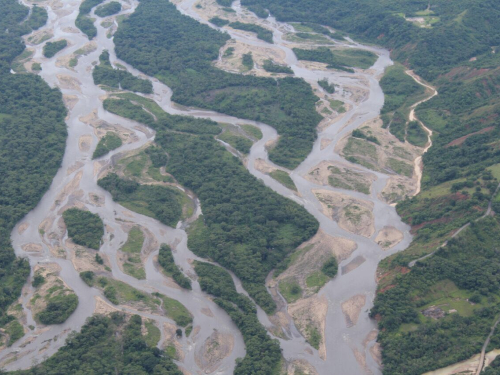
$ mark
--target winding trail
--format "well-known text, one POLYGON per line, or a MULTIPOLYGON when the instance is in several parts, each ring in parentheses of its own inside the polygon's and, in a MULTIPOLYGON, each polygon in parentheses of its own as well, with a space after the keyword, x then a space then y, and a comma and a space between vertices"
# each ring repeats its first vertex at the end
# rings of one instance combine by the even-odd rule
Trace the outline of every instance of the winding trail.
POLYGON ((419 77, 412 71, 406 70, 406 74, 413 78, 417 83, 423 86, 432 91, 432 94, 426 98, 416 103, 411 106, 411 110, 409 114, 409 121, 418 121, 420 125, 424 128, 428 135, 428 142, 423 151, 421 156, 417 157, 414 162, 414 170, 417 177, 417 189, 413 195, 418 195, 421 189, 421 182, 423 171, 423 167, 422 158, 425 153, 432 147, 432 136, 433 132, 428 128, 427 128, 423 122, 419 120, 415 114, 415 109, 421 104, 429 100, 438 95, 437 90, 433 87, 423 82, 423 80, 419 77))
MULTIPOLYGON (((54 31, 53 39, 66 38, 70 46, 49 60, 41 55, 44 44, 28 46, 35 50, 34 58, 42 63, 41 76, 53 87, 60 87, 64 95, 74 95, 79 101, 69 111, 67 121, 69 134, 62 166, 40 204, 19 223, 11 234, 17 256, 28 256, 31 265, 55 262, 61 266, 61 277, 78 295, 80 303, 74 314, 62 325, 51 326, 42 332, 25 306, 35 292, 28 282, 21 298, 29 323, 36 327, 12 347, 0 353, 0 362, 10 361, 4 368, 8 370, 27 368, 58 350, 71 330, 79 330, 95 309, 95 297, 102 294, 82 282, 70 259, 75 253, 64 245, 67 238, 64 230, 59 226, 63 209, 77 203, 100 215, 106 226, 105 240, 101 250, 110 260, 113 277, 145 292, 159 292, 182 302, 194 315, 194 326, 199 328, 198 334, 180 341, 185 357, 179 365, 192 373, 204 372, 196 363, 195 354, 214 329, 234 336, 234 347, 230 355, 221 361, 217 374, 233 373, 236 358, 245 356, 245 349, 241 335, 227 314, 201 291, 198 283, 194 280, 192 292, 170 286, 154 264, 155 251, 149 254, 145 264, 146 280, 138 280, 122 272, 117 261, 117 249, 128 239, 123 220, 148 228, 158 243, 169 243, 175 250, 175 262, 188 274, 195 273, 189 260, 200 259, 187 249, 186 223, 178 223, 177 228, 170 228, 153 219, 130 211, 112 201, 111 195, 97 186, 97 177, 123 154, 141 147, 154 140, 154 132, 134 122, 105 112, 101 99, 107 93, 94 84, 90 68, 104 49, 109 51, 112 65, 120 64, 136 76, 145 76, 129 65, 117 59, 112 38, 107 37, 100 18, 91 13, 98 31, 96 50, 79 58, 78 65, 72 69, 55 63, 60 57, 69 56, 89 42, 83 34, 72 32, 80 0, 67 0, 56 10, 48 6, 49 22, 43 29, 54 31), (136 140, 95 161, 90 158, 98 140, 91 126, 79 120, 95 109, 98 118, 111 124, 119 124, 135 135, 136 140), (38 243, 44 248, 41 254, 25 253, 21 247, 28 243, 38 243), (80 136, 92 137, 90 150, 81 150, 78 145, 80 136), (80 82, 76 87, 68 87, 58 77, 64 75, 80 82), (61 245, 65 250, 65 258, 58 258, 49 248, 61 245), (91 193, 103 197, 105 203, 100 206, 92 204, 91 193), (68 191, 67 187, 81 171, 84 175, 79 183, 68 191), (50 225, 45 234, 40 234, 38 228, 47 218, 50 225), (30 225, 21 235, 18 229, 24 224, 30 225), (203 314, 201 309, 209 309, 214 316, 203 314)), ((349 41, 335 44, 348 48, 359 48, 377 53, 378 59, 371 69, 354 73, 306 69, 299 63, 283 35, 294 28, 269 16, 265 21, 255 18, 255 22, 273 30, 275 44, 268 44, 244 33, 225 28, 232 38, 254 46, 279 49, 284 52, 286 62, 297 76, 314 85, 324 77, 341 87, 330 98, 348 102, 352 108, 338 120, 333 120, 320 132, 309 156, 290 175, 299 190, 300 197, 270 177, 255 169, 255 160, 264 159, 271 165, 264 145, 278 137, 276 130, 266 124, 240 119, 210 111, 180 107, 171 102, 172 90, 154 78, 147 77, 153 84, 154 94, 144 96, 152 99, 168 113, 209 119, 234 125, 253 124, 261 129, 264 138, 254 144, 248 157, 247 170, 276 192, 304 206, 320 223, 321 229, 330 236, 347 238, 356 242, 357 248, 350 257, 339 264, 339 269, 361 256, 365 262, 349 273, 341 274, 325 285, 318 295, 327 299, 329 305, 326 320, 326 360, 321 359, 317 350, 311 347, 291 323, 288 339, 279 339, 285 358, 289 361, 296 359, 306 360, 321 374, 381 374, 380 366, 369 353, 375 342, 370 333, 377 329, 376 324, 369 316, 377 286, 375 277, 378 264, 382 259, 406 248, 411 242, 410 228, 402 222, 395 209, 379 197, 390 176, 355 165, 376 176, 370 195, 311 183, 304 176, 322 161, 350 163, 334 151, 337 143, 350 132, 378 116, 385 99, 378 81, 387 66, 392 64, 388 51, 349 41), (354 234, 343 229, 331 218, 322 213, 321 204, 312 191, 320 188, 373 202, 376 232, 369 238, 354 234), (356 295, 365 295, 366 302, 355 325, 347 326, 340 305, 356 295), (393 226, 404 234, 403 240, 390 250, 383 251, 375 241, 376 234, 386 226, 393 226), (348 88, 362 88, 367 94, 360 102, 352 100, 348 88), (322 140, 332 140, 328 146, 321 149, 322 140)), ((177 4, 179 11, 206 24, 194 5, 196 0, 184 0, 177 4)), ((164 316, 136 312, 161 326, 172 321, 164 316)), ((129 7, 120 14, 131 14, 138 5, 136 0, 121 3, 129 7)), ((267 328, 272 325, 267 315, 258 308, 258 318, 267 328)), ((248 14, 236 0, 232 6, 237 15, 248 14)), ((244 292, 238 279, 233 275, 238 291, 244 292)), ((189 221, 201 214, 198 203, 198 210, 189 221)))

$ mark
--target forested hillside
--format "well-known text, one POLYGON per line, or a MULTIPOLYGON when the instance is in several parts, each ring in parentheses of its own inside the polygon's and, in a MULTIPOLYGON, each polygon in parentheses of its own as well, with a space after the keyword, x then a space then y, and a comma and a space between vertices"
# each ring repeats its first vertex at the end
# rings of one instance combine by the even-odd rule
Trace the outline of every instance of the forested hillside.
POLYGON ((115 35, 114 40, 118 57, 151 76, 155 76, 172 88, 174 101, 181 104, 209 109, 240 117, 264 122, 276 128, 281 136, 279 143, 270 153, 270 158, 278 164, 292 168, 297 166, 308 154, 316 137, 316 127, 322 117, 314 110, 317 99, 309 85, 303 80, 289 77, 281 79, 266 78, 227 73, 212 66, 212 62, 218 58, 219 49, 228 41, 229 36, 180 14, 172 4, 165 0, 143 0, 133 14, 123 22, 115 35))
POLYGON ((22 259, 16 258, 10 242, 10 234, 16 223, 34 207, 49 187, 56 172, 60 166, 65 147, 65 142, 67 134, 64 119, 66 113, 61 94, 58 90, 50 88, 40 77, 29 74, 10 74, 10 66, 15 57, 24 51, 25 46, 20 37, 44 25, 47 19, 47 13, 43 8, 34 7, 30 18, 26 20, 28 9, 15 0, 0 0, 0 29, 7 32, 0 32, 0 223, 0 323, 2 327, 13 318, 6 315, 7 307, 20 296, 22 286, 26 281, 30 271, 29 263, 22 259))
POLYGON ((272 14, 282 21, 309 22, 333 27, 351 33, 358 38, 362 38, 394 49, 393 56, 400 61, 406 61, 420 75, 429 80, 435 79, 458 64, 467 62, 470 58, 491 52, 491 47, 500 45, 500 30, 498 26, 500 19, 500 4, 494 0, 461 0, 457 1, 437 0, 430 2, 426 0, 404 0, 400 1, 388 0, 355 0, 346 2, 341 0, 242 0, 242 4, 248 6, 260 5, 270 10, 272 14), (420 27, 404 18, 421 17, 432 27, 420 27))

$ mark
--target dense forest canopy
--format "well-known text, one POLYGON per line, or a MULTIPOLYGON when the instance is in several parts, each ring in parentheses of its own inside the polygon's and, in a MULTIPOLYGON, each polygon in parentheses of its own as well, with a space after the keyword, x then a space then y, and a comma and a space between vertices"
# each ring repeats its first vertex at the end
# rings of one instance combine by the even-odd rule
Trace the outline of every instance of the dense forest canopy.
POLYGON ((63 212, 63 216, 64 222, 67 228, 69 239, 70 237, 74 243, 99 251, 104 233, 104 225, 102 219, 96 214, 76 208, 71 208, 63 212))
POLYGON ((40 77, 29 74, 10 74, 10 64, 25 48, 21 36, 44 25, 47 20, 47 14, 44 9, 34 6, 30 18, 28 8, 13 0, 0 0, 0 30, 9 31, 0 33, 0 145, 0 222, 0 327, 13 318, 6 316, 6 310, 11 303, 19 297, 22 288, 31 270, 26 260, 16 258, 10 242, 10 233, 18 221, 34 208, 49 187, 60 165, 63 155, 67 133, 64 118, 66 113, 61 94, 58 90, 50 88, 40 77))
POLYGON ((151 76, 155 76, 167 84, 173 91, 173 100, 181 104, 209 109, 236 116, 264 122, 276 128, 281 136, 279 143, 270 153, 271 160, 287 167, 295 167, 307 156, 316 137, 316 127, 322 117, 314 110, 317 99, 309 85, 303 80, 290 77, 277 79, 227 73, 212 66, 212 62, 218 58, 219 50, 229 40, 229 36, 181 14, 174 5, 165 0, 143 0, 133 14, 123 22, 115 35, 114 40, 118 57, 151 76))

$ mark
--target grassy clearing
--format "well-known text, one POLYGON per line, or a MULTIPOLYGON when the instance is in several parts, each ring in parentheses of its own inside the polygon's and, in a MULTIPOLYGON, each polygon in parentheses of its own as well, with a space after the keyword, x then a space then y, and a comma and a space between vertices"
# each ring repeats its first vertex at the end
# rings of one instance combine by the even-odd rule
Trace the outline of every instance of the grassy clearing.
POLYGON ((246 125, 241 125, 241 128, 249 135, 257 140, 258 140, 262 139, 263 135, 261 131, 258 127, 251 125, 246 125))
POLYGON ((115 149, 116 149, 122 145, 122 141, 120 137, 116 134, 109 131, 103 138, 101 138, 93 154, 93 160, 104 155, 115 149))
POLYGON ((297 260, 301 255, 306 253, 314 247, 314 245, 308 245, 303 248, 299 249, 297 249, 285 258, 276 268, 273 276, 276 277, 283 272, 297 261, 297 260))
POLYGON ((338 100, 329 100, 330 106, 331 109, 339 113, 344 113, 346 110, 342 101, 338 100))
POLYGON ((362 155, 367 156, 376 161, 378 160, 376 149, 374 145, 366 141, 356 138, 350 137, 343 151, 347 155, 362 155))
POLYGON ((145 323, 145 327, 147 331, 147 333, 145 337, 146 344, 150 347, 156 347, 156 346, 160 340, 161 336, 161 334, 160 330, 154 323, 150 321, 146 321, 145 323))
POLYGON ((142 153, 141 154, 124 159, 122 162, 127 163, 124 172, 127 177, 133 176, 139 178, 142 176, 142 171, 144 170, 148 158, 146 154, 142 153))
POLYGON ((24 329, 22 325, 16 320, 13 320, 13 321, 6 325, 4 329, 5 329, 5 332, 8 336, 7 346, 9 347, 11 346, 17 341, 24 336, 24 329))
POLYGON ((186 307, 178 301, 163 295, 157 293, 154 295, 162 299, 162 307, 168 317, 174 320, 179 326, 183 327, 187 326, 193 322, 193 317, 186 307))
POLYGON ((473 293, 459 289, 451 280, 442 280, 431 287, 427 294, 421 298, 428 303, 419 308, 421 311, 431 306, 439 306, 443 311, 456 310, 456 314, 467 317, 472 316, 475 310, 486 307, 487 302, 485 297, 481 298, 479 303, 472 303, 467 300, 472 297, 473 293))
POLYGON ((144 240, 144 235, 139 227, 133 227, 128 234, 128 238, 125 244, 121 249, 124 252, 135 254, 140 254, 141 252, 144 240))
POLYGON ((127 253, 127 258, 123 265, 124 272, 138 279, 145 279, 146 277, 145 271, 142 263, 141 256, 142 247, 144 242, 144 235, 139 227, 133 227, 129 232, 127 241, 121 249, 122 252, 127 253))
POLYGON ((332 166, 328 168, 331 174, 328 178, 328 182, 331 186, 340 188, 348 190, 352 190, 361 192, 365 194, 370 194, 370 184, 361 174, 345 169, 347 170, 342 171, 338 168, 332 166))
POLYGON ((407 136, 406 140, 410 143, 414 145, 419 147, 423 147, 427 144, 428 140, 428 134, 423 128, 418 121, 411 121, 407 127, 407 136))
POLYGON ((253 142, 244 136, 238 135, 233 132, 227 130, 217 137, 217 138, 224 142, 229 144, 237 150, 244 154, 249 154, 251 146, 253 145, 253 142))
POLYGON ((129 256, 128 261, 126 261, 123 265, 123 269, 125 273, 139 280, 143 280, 146 278, 146 274, 142 264, 136 263, 129 256))
POLYGON ((297 32, 304 32, 311 33, 315 31, 311 28, 307 26, 300 23, 296 23, 294 22, 295 23, 290 23, 294 28, 297 32))
POLYGON ((316 290, 318 290, 322 287, 328 282, 330 278, 320 271, 316 271, 307 276, 306 280, 306 284, 308 288, 316 288, 316 290))
POLYGON ((292 303, 299 299, 302 295, 302 290, 299 284, 294 280, 286 281, 284 280, 279 282, 279 290, 282 295, 286 300, 288 303, 292 303))
POLYGON ((112 194, 114 201, 135 212, 154 218, 167 225, 174 227, 181 218, 183 213, 183 194, 177 189, 164 186, 146 184, 142 185, 134 181, 122 179, 115 174, 111 173, 98 181, 99 186, 107 190, 112 194))
POLYGON ((105 277, 101 277, 97 279, 97 285, 104 290, 104 295, 111 302, 116 305, 123 304, 138 303, 143 306, 153 310, 157 309, 161 302, 158 298, 153 298, 150 294, 142 292, 123 282, 105 277))
POLYGON ((321 343, 321 335, 319 331, 316 327, 311 324, 309 324, 306 329, 306 338, 310 345, 319 351, 319 347, 321 343))
POLYGON ((147 174, 156 181, 169 183, 173 183, 176 181, 169 175, 164 176, 166 175, 161 174, 160 170, 161 169, 153 166, 150 166, 147 171, 147 174))
POLYGON ((156 311, 161 308, 167 317, 175 321, 177 325, 184 327, 192 323, 192 316, 185 306, 178 301, 158 293, 149 294, 138 290, 127 284, 120 281, 105 277, 99 277, 96 285, 94 281, 91 284, 103 289, 105 297, 111 302, 116 305, 123 304, 130 304, 134 305, 138 304, 151 310, 156 311))
POLYGON ((411 177, 413 174, 413 167, 412 165, 395 158, 388 158, 387 162, 387 166, 397 173, 404 176, 411 177))
POLYGON ((458 179, 452 180, 435 186, 420 193, 420 197, 423 198, 435 198, 448 195, 450 194, 450 190, 453 184, 463 182, 467 180, 465 178, 462 178, 458 179))
POLYGON ((349 48, 351 49, 335 50, 334 54, 339 63, 345 66, 349 66, 356 67, 363 69, 367 69, 371 67, 375 63, 377 59, 377 55, 369 51, 355 49, 349 48))
POLYGON ((292 190, 297 191, 297 187, 293 181, 290 177, 288 173, 281 170, 277 170, 270 172, 268 175, 286 187, 292 190))
POLYGON ((487 168, 487 170, 491 170, 493 177, 497 179, 498 180, 500 180, 500 163, 491 166, 487 168))
POLYGON ((294 34, 290 33, 285 35, 285 40, 292 42, 296 42, 303 43, 305 40, 317 43, 324 44, 333 44, 335 43, 323 35, 304 32, 299 32, 294 34))

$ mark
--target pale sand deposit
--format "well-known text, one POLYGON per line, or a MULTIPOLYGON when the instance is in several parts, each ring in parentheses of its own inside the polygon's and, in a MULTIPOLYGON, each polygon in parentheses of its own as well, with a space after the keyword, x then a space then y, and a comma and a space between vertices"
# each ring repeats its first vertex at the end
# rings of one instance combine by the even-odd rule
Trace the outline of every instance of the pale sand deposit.
POLYGON ((81 92, 81 82, 77 79, 68 75, 59 74, 57 77, 59 81, 59 86, 64 89, 73 90, 77 90, 75 91, 81 92))
POLYGON ((94 314, 108 315, 112 313, 120 310, 104 301, 100 296, 95 296, 96 303, 95 307, 94 314))
POLYGON ((213 332, 205 341, 195 354, 195 360, 198 366, 206 373, 211 373, 217 370, 224 358, 225 358, 232 352, 234 345, 234 337, 229 334, 220 333, 218 330, 214 330, 213 332))
POLYGON ((63 95, 63 99, 65 104, 68 109, 69 110, 71 111, 78 102, 79 100, 77 96, 75 95, 63 95))
POLYGON ((353 190, 362 192, 366 194, 370 192, 372 183, 376 180, 376 176, 374 174, 363 171, 362 169, 353 167, 343 163, 335 163, 328 161, 323 161, 309 171, 304 177, 308 180, 316 184, 326 186, 330 185, 336 187, 348 190, 353 190))
POLYGON ((300 374, 309 375, 318 375, 318 373, 314 367, 310 363, 303 359, 298 359, 288 364, 287 369, 287 375, 296 375, 300 374))
POLYGON ((402 232, 395 228, 390 226, 385 226, 377 235, 375 241, 381 246, 384 251, 393 247, 403 240, 404 236, 402 232))
POLYGON ((289 314, 293 317, 297 327, 304 337, 309 338, 311 329, 316 329, 321 336, 321 340, 319 348, 319 355, 324 361, 326 358, 325 335, 326 316, 328 309, 328 302, 325 296, 319 297, 315 295, 309 298, 300 300, 291 304, 289 304, 288 309, 289 314))
POLYGON ((322 150, 329 146, 333 140, 331 139, 324 138, 322 139, 321 140, 321 144, 320 146, 321 150, 322 150))
POLYGON ((88 152, 89 151, 92 144, 92 137, 89 133, 89 135, 84 135, 80 136, 78 144, 79 145, 79 149, 84 152, 88 152))
POLYGON ((366 201, 354 198, 347 195, 326 190, 319 189, 313 191, 321 203, 322 209, 322 213, 338 222, 339 226, 344 230, 367 237, 371 237, 375 230, 374 223, 374 218, 372 212, 374 204, 370 201, 366 201))
POLYGON ((18 228, 18 233, 21 234, 29 227, 29 223, 25 222, 21 224, 20 224, 18 228))
POLYGON ((42 245, 34 243, 30 243, 22 246, 23 251, 28 252, 42 252, 43 248, 42 245))
POLYGON ((358 295, 352 296, 349 300, 342 302, 341 307, 345 317, 347 327, 351 327, 357 324, 358 319, 361 312, 361 310, 366 303, 366 295, 358 295))

